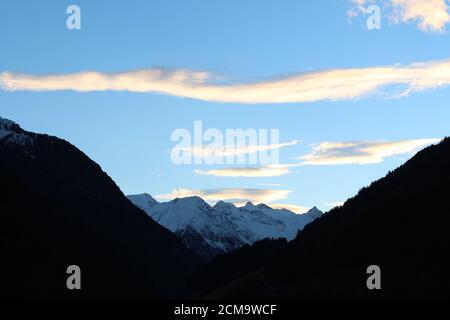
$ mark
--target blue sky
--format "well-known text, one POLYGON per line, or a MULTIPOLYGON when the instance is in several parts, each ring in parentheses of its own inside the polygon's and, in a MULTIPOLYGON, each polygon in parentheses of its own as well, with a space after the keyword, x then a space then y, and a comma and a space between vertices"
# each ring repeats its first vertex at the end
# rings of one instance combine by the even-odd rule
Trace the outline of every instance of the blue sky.
MULTIPOLYGON (((394 19, 392 15, 395 11, 389 1, 373 1, 381 10, 381 30, 369 30, 366 26, 367 15, 349 0, 305 1, 197 1, 13 1, 5 0, 0 3, 0 75, 8 73, 29 75, 46 89, 31 90, 28 83, 12 90, 0 77, 0 116, 14 120, 27 130, 48 133, 68 140, 101 165, 126 194, 147 192, 153 195, 166 195, 182 188, 204 196, 228 188, 247 190, 268 189, 267 193, 241 200, 264 200, 264 196, 274 190, 290 190, 287 196, 272 202, 306 207, 317 206, 324 209, 353 195, 361 188, 407 160, 413 151, 406 142, 415 141, 417 149, 430 139, 448 136, 450 113, 448 105, 450 94, 447 69, 450 52, 449 34, 445 30, 447 22, 445 15, 442 30, 421 27, 421 22, 436 27, 432 17, 415 16, 410 6, 401 7, 402 13, 394 19), (299 140, 298 144, 280 149, 280 161, 284 164, 300 163, 297 158, 310 154, 317 162, 289 168, 291 173, 273 177, 228 177, 196 174, 194 170, 211 170, 205 165, 173 165, 169 151, 175 144, 169 137, 178 127, 193 130, 193 122, 201 119, 205 128, 280 129, 280 142, 299 140), (238 89, 231 102, 221 90, 212 97, 201 99, 205 91, 192 84, 192 96, 187 97, 174 89, 166 94, 108 89, 77 91, 70 77, 75 73, 89 71, 107 74, 159 68, 169 73, 175 70, 188 70, 213 74, 213 85, 247 83, 256 84, 250 93, 258 97, 265 94, 258 84, 299 76, 293 101, 280 102, 278 92, 248 104, 248 91, 238 89), (330 76, 319 71, 330 70, 358 70, 357 81, 348 81, 328 98, 321 98, 325 94, 313 92, 314 99, 306 102, 302 95, 312 89, 302 87, 303 74, 318 76, 314 83, 328 83, 330 76), (361 68, 372 68, 377 73, 381 65, 399 69, 383 71, 392 76, 405 73, 407 80, 401 79, 367 92, 359 91, 361 68), (66 29, 66 7, 76 3, 81 9, 81 30, 66 29), (60 90, 52 87, 46 75, 68 75, 69 89, 60 90), (313 144, 325 147, 325 156, 335 152, 346 157, 317 165, 324 152, 314 154, 313 144), (378 161, 360 161, 354 157, 363 152, 386 154, 378 161), (414 89, 403 97, 392 96, 403 92, 404 85, 414 89), (348 10, 356 10, 357 15, 350 20, 348 10), (334 142, 330 151, 322 142, 334 142), (438 86, 433 76, 441 71, 438 86), (426 63, 418 71, 413 63, 426 63), (387 141, 400 144, 386 145, 378 141, 387 141)), ((429 1, 439 5, 444 0, 429 1)), ((143 79, 134 77, 135 83, 143 79)))

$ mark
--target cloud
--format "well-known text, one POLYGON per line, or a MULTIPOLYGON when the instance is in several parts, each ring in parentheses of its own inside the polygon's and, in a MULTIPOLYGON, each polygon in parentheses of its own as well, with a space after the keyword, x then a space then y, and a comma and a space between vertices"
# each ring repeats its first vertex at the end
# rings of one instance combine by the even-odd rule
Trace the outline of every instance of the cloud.
POLYGON ((0 88, 11 91, 20 90, 39 91, 72 90, 83 92, 112 90, 119 91, 161 93, 175 96, 192 98, 206 101, 250 104, 267 103, 302 103, 329 100, 333 101, 354 99, 381 92, 381 89, 392 86, 398 90, 398 97, 404 96, 416 92, 450 85, 450 60, 443 60, 420 63, 415 63, 402 67, 397 65, 360 68, 335 69, 302 73, 254 82, 226 84, 216 82, 214 76, 204 72, 195 72, 186 70, 170 71, 159 69, 152 69, 118 73, 85 72, 57 75, 38 75, 4 72, 0 73, 0 88))
POLYGON ((286 209, 298 214, 302 214, 308 212, 310 208, 296 205, 289 204, 285 204, 277 203, 275 204, 273 203, 269 206, 275 209, 286 209))
POLYGON ((436 31, 440 32, 444 31, 446 24, 450 22, 450 16, 448 12, 448 6, 444 0, 391 0, 394 10, 392 17, 393 21, 410 22, 417 21, 419 29, 423 31, 436 31))
POLYGON ((310 153, 300 157, 303 165, 331 165, 354 164, 369 164, 380 163, 386 158, 396 155, 413 153, 426 146, 437 142, 441 139, 417 139, 413 140, 391 141, 365 141, 343 142, 322 142, 313 146, 313 149, 310 153))
POLYGON ((292 165, 284 164, 278 165, 272 165, 253 167, 236 167, 213 169, 204 171, 200 170, 195 170, 195 173, 202 175, 207 175, 219 177, 272 177, 285 175, 291 173, 290 168, 294 166, 298 166, 298 164, 290 164, 292 165))
POLYGON ((312 151, 297 158, 302 162, 291 164, 286 164, 270 165, 254 167, 234 167, 204 170, 194 170, 196 174, 220 177, 242 177, 249 178, 282 176, 291 173, 291 168, 306 165, 328 165, 351 164, 373 164, 382 162, 387 158, 397 155, 410 154, 428 145, 438 142, 440 139, 434 138, 432 139, 419 139, 395 141, 359 141, 337 142, 323 142, 313 145, 312 151))
POLYGON ((289 190, 262 189, 242 188, 232 188, 216 189, 198 190, 186 189, 180 188, 182 189, 175 189, 170 193, 157 195, 156 198, 163 200, 171 200, 177 198, 196 196, 203 198, 206 202, 214 203, 221 200, 231 202, 235 204, 241 204, 249 201, 257 204, 260 203, 264 203, 268 204, 275 201, 286 199, 291 191, 289 190))
POLYGON ((360 13, 365 14, 366 12, 366 6, 368 6, 376 3, 376 0, 350 0, 348 1, 352 3, 352 7, 347 11, 347 15, 350 19, 355 17, 359 15, 360 13))
MULTIPOLYGON (((450 21, 449 8, 445 0, 384 0, 385 8, 391 11, 390 16, 390 20, 396 23, 417 23, 419 29, 426 32, 430 31, 439 32, 444 31, 445 27, 450 21)), ((354 8, 350 9, 347 14, 350 18, 357 15, 365 12, 365 6, 376 3, 374 0, 353 0, 354 8)))
POLYGON ((251 154, 264 151, 268 151, 277 149, 298 144, 299 142, 298 140, 294 140, 289 142, 275 144, 257 145, 249 145, 239 146, 234 144, 227 146, 204 146, 178 147, 173 148, 173 151, 178 152, 184 152, 192 156, 207 158, 236 156, 247 154, 251 154))

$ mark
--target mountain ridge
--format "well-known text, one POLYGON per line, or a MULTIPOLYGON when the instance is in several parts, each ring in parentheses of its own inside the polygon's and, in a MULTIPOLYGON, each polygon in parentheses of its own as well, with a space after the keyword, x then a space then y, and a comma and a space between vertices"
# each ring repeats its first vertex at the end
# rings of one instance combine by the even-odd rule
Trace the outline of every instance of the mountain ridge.
POLYGON ((0 246, 2 250, 2 261, 0 271, 3 275, 1 296, 12 298, 46 299, 151 298, 157 299, 180 296, 184 293, 186 276, 201 263, 201 259, 182 245, 179 239, 168 230, 156 223, 128 200, 110 177, 82 152, 65 140, 43 134, 37 134, 25 131, 12 121, 0 118, 0 179, 2 187, 0 194, 0 211, 2 219, 0 226, 0 246), (69 291, 66 286, 66 267, 74 264, 80 266, 82 273, 82 291, 69 291))
POLYGON ((301 215, 292 212, 286 209, 274 209, 265 204, 254 205, 250 202, 240 208, 231 203, 219 201, 213 206, 210 205, 200 197, 196 196, 175 199, 167 202, 158 203, 149 193, 140 194, 127 196, 133 203, 143 210, 156 221, 173 232, 180 237, 185 245, 207 259, 211 259, 218 254, 226 253, 265 238, 286 238, 291 241, 302 227, 321 215, 323 213, 315 207, 306 213, 301 215))
POLYGON ((450 267, 450 236, 448 229, 450 222, 447 199, 450 188, 450 139, 446 138, 438 144, 430 146, 419 152, 405 163, 382 178, 361 189, 358 194, 346 201, 343 206, 332 209, 305 227, 294 240, 285 244, 262 243, 257 247, 243 248, 230 255, 214 260, 199 271, 193 286, 200 297, 212 299, 339 299, 449 299, 450 279, 447 274, 450 267), (381 290, 369 290, 366 284, 368 277, 367 268, 372 265, 378 265, 381 271, 381 290), (249 265, 244 273, 231 267, 242 264, 249 265), (206 280, 199 286, 205 274, 218 285, 211 288, 211 281, 206 280))

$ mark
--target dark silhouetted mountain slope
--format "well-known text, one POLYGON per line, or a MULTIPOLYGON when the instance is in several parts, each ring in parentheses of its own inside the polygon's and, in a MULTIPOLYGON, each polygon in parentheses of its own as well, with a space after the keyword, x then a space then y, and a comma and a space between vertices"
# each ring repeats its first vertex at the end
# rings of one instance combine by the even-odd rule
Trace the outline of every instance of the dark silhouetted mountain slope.
POLYGON ((100 167, 74 146, 63 140, 50 136, 26 132, 13 122, 0 118, 0 214, 1 296, 8 298, 154 298, 176 297, 183 292, 186 277, 200 262, 199 258, 182 245, 178 238, 155 222, 128 200, 112 180, 102 171, 100 167), (70 265, 80 265, 82 290, 69 291, 66 287, 66 268, 70 265))
POLYGON ((450 207, 448 198, 450 193, 450 139, 446 138, 439 144, 422 150, 406 163, 383 178, 362 189, 354 198, 350 199, 341 207, 335 208, 306 226, 293 241, 270 253, 270 257, 246 274, 220 286, 210 292, 208 298, 301 298, 305 299, 324 298, 342 299, 351 298, 417 299, 450 298, 450 256, 450 207), (381 269, 381 290, 367 290, 366 281, 369 276, 366 272, 368 265, 378 265, 381 269))
POLYGON ((267 263, 274 251, 286 245, 288 241, 284 238, 276 239, 272 239, 266 238, 255 242, 251 245, 246 245, 227 254, 222 254, 217 256, 210 262, 203 265, 193 273, 190 283, 192 297, 198 298, 207 296, 212 290, 238 278, 246 276, 249 273, 253 273, 258 270, 261 266, 267 263))

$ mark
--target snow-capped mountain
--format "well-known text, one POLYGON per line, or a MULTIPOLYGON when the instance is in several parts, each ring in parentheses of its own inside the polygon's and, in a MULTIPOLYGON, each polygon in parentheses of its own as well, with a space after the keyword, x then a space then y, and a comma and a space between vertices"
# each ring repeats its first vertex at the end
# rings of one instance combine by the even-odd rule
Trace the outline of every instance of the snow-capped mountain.
POLYGON ((36 134, 25 132, 18 124, 11 120, 0 117, 0 139, 8 143, 16 143, 24 145, 28 142, 29 143, 32 141, 32 137, 36 134))
POLYGON ((290 240, 294 238, 299 230, 323 213, 315 207, 304 214, 296 214, 286 209, 274 209, 264 204, 255 205, 249 202, 244 207, 237 207, 231 203, 220 201, 213 206, 211 206, 199 197, 178 198, 168 202, 159 203, 148 194, 133 195, 127 196, 134 204, 143 210, 158 223, 172 231, 182 239, 186 246, 208 259, 220 253, 228 252, 247 244, 251 244, 258 240, 265 238, 286 238, 290 240))

